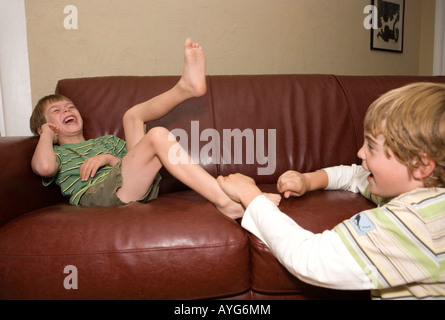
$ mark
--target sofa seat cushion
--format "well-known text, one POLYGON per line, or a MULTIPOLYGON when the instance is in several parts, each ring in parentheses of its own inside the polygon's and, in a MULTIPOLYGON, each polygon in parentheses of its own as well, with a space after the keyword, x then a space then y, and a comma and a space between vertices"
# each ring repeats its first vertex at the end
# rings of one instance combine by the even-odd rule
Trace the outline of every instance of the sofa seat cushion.
MULTIPOLYGON (((310 285, 301 281, 288 272, 277 260, 266 245, 255 236, 250 234, 252 279, 252 290, 269 298, 275 296, 281 299, 286 296, 303 299, 322 299, 326 297, 347 298, 370 298, 369 291, 358 292, 330 290, 310 285)), ((287 214, 302 227, 314 233, 320 233, 326 230, 330 230, 339 223, 359 212, 376 206, 360 195, 344 191, 318 191, 309 193, 300 198, 283 199, 279 207, 281 211, 287 214)), ((261 190, 271 192, 274 186, 262 185, 261 190)))
POLYGON ((244 293, 250 289, 249 242, 247 234, 237 223, 220 213, 208 202, 191 190, 165 195, 147 204, 134 203, 120 207, 102 207, 80 208, 64 204, 50 206, 13 220, 0 229, 0 299, 75 299, 79 297, 83 299, 188 299, 222 297, 244 293), (68 272, 64 274, 64 268, 69 265, 76 266, 78 288, 66 290, 64 283, 65 278, 75 274, 68 272))

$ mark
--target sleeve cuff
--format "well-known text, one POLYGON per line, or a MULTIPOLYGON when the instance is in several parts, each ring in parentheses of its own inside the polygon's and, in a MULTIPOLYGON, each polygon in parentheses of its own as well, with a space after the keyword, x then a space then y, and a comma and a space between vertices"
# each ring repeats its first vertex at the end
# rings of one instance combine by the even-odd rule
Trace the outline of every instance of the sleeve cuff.
MULTIPOLYGON (((277 207, 272 203, 263 195, 259 195, 250 203, 246 210, 241 222, 241 226, 245 229, 253 234, 257 237, 264 243, 267 245, 265 240, 261 236, 260 232, 257 227, 255 222, 254 215, 255 212, 258 211, 257 208, 264 208, 264 206, 272 206, 277 207)), ((271 210, 265 209, 265 211, 269 212, 271 210)))

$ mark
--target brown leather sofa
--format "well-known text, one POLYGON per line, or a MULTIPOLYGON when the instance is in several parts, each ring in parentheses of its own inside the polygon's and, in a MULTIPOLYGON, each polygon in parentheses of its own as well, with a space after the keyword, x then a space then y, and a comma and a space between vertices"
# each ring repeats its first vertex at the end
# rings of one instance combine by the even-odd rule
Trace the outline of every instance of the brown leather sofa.
MULTIPOLYGON (((239 223, 224 216, 203 198, 180 183, 163 170, 160 198, 148 204, 132 204, 120 207, 75 207, 69 205, 57 186, 43 187, 40 178, 32 173, 30 162, 38 137, 0 137, 0 299, 369 299, 369 292, 339 291, 320 288, 303 283, 288 273, 277 261, 263 243, 240 227, 239 223)), ((277 178, 287 170, 310 171, 333 165, 359 163, 357 152, 363 141, 362 121, 368 105, 384 92, 411 82, 420 81, 445 82, 444 77, 298 75, 248 75, 242 76, 207 76, 208 92, 204 97, 187 101, 164 118, 148 126, 164 126, 171 130, 182 128, 189 138, 189 151, 200 160, 204 168, 214 176, 240 172, 253 177, 264 191, 275 191, 277 178), (243 145, 233 142, 230 151, 231 161, 212 160, 213 153, 200 152, 219 137, 221 152, 228 145, 224 133, 236 133, 235 128, 253 135, 253 140, 246 139, 243 145), (211 139, 202 133, 207 129, 214 129, 211 139), (253 141, 258 144, 253 154, 253 141), (242 158, 234 159, 238 151, 242 158)), ((126 77, 122 76, 60 80, 56 91, 72 99, 83 115, 86 139, 110 133, 123 138, 121 119, 126 109, 168 89, 177 81, 178 77, 126 77)), ((302 226, 314 232, 330 229, 343 220, 373 205, 359 195, 341 191, 319 191, 297 198, 283 200, 279 208, 302 226)))

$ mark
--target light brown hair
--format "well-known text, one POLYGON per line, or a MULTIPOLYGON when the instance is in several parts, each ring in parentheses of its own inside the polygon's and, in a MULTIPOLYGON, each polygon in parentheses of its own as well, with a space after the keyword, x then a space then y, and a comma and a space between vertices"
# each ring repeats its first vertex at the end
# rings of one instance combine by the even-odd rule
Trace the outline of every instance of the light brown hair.
POLYGON ((381 133, 385 139, 385 147, 390 149, 399 160, 409 168, 412 173, 417 163, 421 162, 425 155, 435 163, 436 167, 432 174, 423 180, 425 187, 445 187, 445 84, 429 83, 414 83, 397 89, 392 90, 383 95, 372 104, 368 110, 364 122, 364 131, 376 137, 381 133))
POLYGON ((32 113, 30 120, 30 129, 34 135, 39 135, 38 131, 41 126, 46 123, 45 114, 45 110, 47 105, 57 102, 62 101, 67 101, 73 103, 70 99, 62 95, 53 94, 44 97, 39 100, 32 113))

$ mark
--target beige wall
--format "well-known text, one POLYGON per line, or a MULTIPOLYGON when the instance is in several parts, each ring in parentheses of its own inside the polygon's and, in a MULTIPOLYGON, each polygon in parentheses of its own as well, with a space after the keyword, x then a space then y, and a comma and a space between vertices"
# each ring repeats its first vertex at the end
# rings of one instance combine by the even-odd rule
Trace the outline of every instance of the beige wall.
POLYGON ((429 67, 432 62, 432 38, 422 37, 422 33, 430 31, 430 20, 434 18, 434 7, 421 4, 427 0, 406 0, 404 53, 400 54, 370 50, 370 31, 363 27, 364 14, 363 9, 371 0, 125 0, 25 0, 26 8, 33 105, 42 96, 53 92, 58 80, 64 78, 115 75, 179 75, 182 68, 182 45, 185 38, 189 36, 201 43, 206 50, 208 74, 322 73, 358 75, 389 74, 431 74, 429 67), (78 30, 65 30, 63 22, 67 15, 63 12, 66 5, 75 5, 78 10, 78 30), (425 49, 420 51, 421 42, 425 49))
POLYGON ((422 0, 421 17, 421 31, 420 44, 419 75, 427 75, 431 76, 433 73, 434 40, 435 18, 435 14, 436 0, 422 0))

